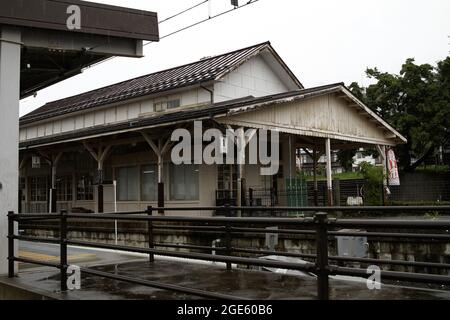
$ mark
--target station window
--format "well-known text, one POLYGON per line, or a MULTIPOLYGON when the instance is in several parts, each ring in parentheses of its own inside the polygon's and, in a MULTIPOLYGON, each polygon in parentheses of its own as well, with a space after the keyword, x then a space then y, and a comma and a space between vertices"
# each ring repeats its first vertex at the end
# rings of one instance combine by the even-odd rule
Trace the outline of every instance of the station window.
POLYGON ((181 104, 181 102, 179 98, 175 98, 177 99, 168 99, 161 101, 155 102, 154 106, 154 110, 157 112, 163 111, 169 109, 178 108, 181 104))
POLYGON ((72 187, 72 183, 73 181, 72 176, 65 176, 57 179, 56 183, 57 201, 72 201, 73 197, 72 187))
POLYGON ((93 177, 89 175, 85 175, 79 176, 79 177, 77 181, 77 200, 85 201, 88 200, 93 200, 93 177))
POLYGON ((118 168, 116 172, 117 188, 117 195, 119 201, 135 201, 139 200, 139 166, 134 166, 132 167, 126 167, 118 168))
POLYGON ((157 192, 158 174, 158 170, 156 165, 148 165, 146 166, 142 166, 141 175, 141 195, 143 201, 157 201, 157 192))
POLYGON ((30 180, 30 197, 32 202, 46 202, 47 200, 47 195, 49 186, 48 185, 48 181, 47 177, 43 176, 45 177, 32 177, 30 180))
POLYGON ((167 103, 167 108, 170 109, 176 108, 180 107, 181 103, 180 104, 180 99, 171 99, 173 100, 168 100, 167 103))
POLYGON ((21 191, 20 196, 21 196, 20 200, 23 201, 27 200, 26 199, 26 191, 27 193, 26 186, 26 178, 24 177, 20 177, 19 180, 19 190, 21 191))
POLYGON ((199 200, 199 165, 177 165, 171 164, 170 169, 170 200, 199 200))

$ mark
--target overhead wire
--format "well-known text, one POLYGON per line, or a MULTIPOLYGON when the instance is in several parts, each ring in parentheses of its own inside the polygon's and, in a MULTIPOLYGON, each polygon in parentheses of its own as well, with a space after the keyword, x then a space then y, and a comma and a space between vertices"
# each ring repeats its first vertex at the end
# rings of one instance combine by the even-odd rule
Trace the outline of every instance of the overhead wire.
POLYGON ((210 1, 211 0, 205 0, 197 4, 179 12, 173 15, 158 22, 158 24, 161 24, 172 19, 181 15, 202 5, 210 1))
MULTIPOLYGON (((215 15, 209 17, 197 22, 187 26, 179 29, 163 36, 159 39, 161 40, 168 37, 196 26, 214 19, 229 13, 238 9, 240 9, 247 6, 257 2, 261 0, 251 0, 246 3, 246 4, 238 6, 215 15)), ((145 46, 155 41, 150 41, 143 45, 145 46)))
MULTIPOLYGON (((250 5, 261 0, 250 0, 242 5, 237 6, 231 9, 224 11, 212 16, 194 23, 190 25, 186 26, 160 37, 159 40, 161 40, 189 29, 214 19, 250 5)), ((165 22, 192 10, 212 0, 205 0, 196 4, 173 15, 158 22, 159 25, 165 22)), ((101 64, 116 58, 117 57, 113 56, 92 65, 89 67, 97 66, 101 64)), ((150 41, 142 45, 146 46, 156 41, 150 41)))

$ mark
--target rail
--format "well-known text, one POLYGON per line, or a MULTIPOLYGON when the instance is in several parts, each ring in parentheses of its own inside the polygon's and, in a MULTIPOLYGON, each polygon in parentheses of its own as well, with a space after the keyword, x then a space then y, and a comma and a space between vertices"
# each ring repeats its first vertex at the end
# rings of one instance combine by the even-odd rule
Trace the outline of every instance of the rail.
MULTIPOLYGON (((366 269, 338 266, 343 262, 354 262, 368 264, 393 265, 442 269, 450 269, 450 264, 442 263, 333 256, 329 256, 329 241, 331 236, 340 235, 387 238, 393 237, 404 238, 417 238, 441 241, 450 241, 450 220, 396 220, 374 219, 333 219, 328 217, 328 213, 339 211, 421 211, 446 212, 450 211, 450 206, 408 207, 325 207, 318 208, 303 207, 199 207, 155 208, 150 207, 145 211, 94 214, 68 213, 64 210, 57 214, 17 214, 13 212, 8 212, 8 245, 9 277, 15 277, 15 262, 21 262, 56 268, 60 270, 60 291, 67 291, 67 271, 68 267, 67 249, 68 245, 116 250, 148 254, 150 263, 155 263, 155 255, 226 263, 227 270, 232 270, 232 264, 288 269, 314 273, 317 277, 317 298, 323 300, 329 299, 329 276, 338 275, 368 277, 366 269), (108 244, 68 239, 68 225, 72 219, 80 219, 140 221, 147 223, 148 244, 147 248, 108 244), (264 233, 268 234, 307 235, 314 238, 316 243, 316 254, 311 254, 244 248, 233 246, 233 240, 239 232, 259 234, 264 233), (154 229, 172 228, 190 230, 209 230, 224 236, 223 246, 219 247, 182 244, 158 243, 154 241, 154 229), (225 212, 226 216, 240 210, 271 211, 298 211, 315 213, 311 218, 279 218, 267 217, 261 218, 239 217, 202 217, 154 215, 160 212, 175 211, 212 211, 225 212), (14 244, 16 240, 60 244, 60 263, 53 263, 18 257, 14 256, 14 244), (15 223, 39 220, 59 220, 59 238, 45 238, 15 234, 15 223), (252 257, 239 256, 236 254, 267 255, 274 255, 314 260, 303 263, 274 261, 252 257), (343 228, 352 229, 364 227, 365 231, 335 231, 343 228), (167 248, 202 251, 198 252, 161 250, 167 248), (167 224, 172 222, 196 224, 190 225, 175 226, 167 224)), ((80 271, 91 275, 213 299, 244 299, 232 295, 224 294, 124 276, 83 267, 80 271)), ((444 285, 450 285, 450 276, 443 275, 396 271, 381 271, 381 278, 403 281, 444 285)))

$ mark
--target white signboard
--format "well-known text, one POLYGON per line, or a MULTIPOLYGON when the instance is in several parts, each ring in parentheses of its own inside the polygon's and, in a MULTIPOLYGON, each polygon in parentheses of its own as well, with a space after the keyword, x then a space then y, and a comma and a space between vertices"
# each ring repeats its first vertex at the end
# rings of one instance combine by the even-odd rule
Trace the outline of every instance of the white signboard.
POLYGON ((389 184, 391 186, 398 186, 400 185, 400 181, 397 164, 397 159, 396 161, 394 150, 390 149, 387 154, 388 164, 389 184))
POLYGON ((41 168, 40 157, 36 156, 32 156, 32 168, 40 168, 40 166, 41 168))

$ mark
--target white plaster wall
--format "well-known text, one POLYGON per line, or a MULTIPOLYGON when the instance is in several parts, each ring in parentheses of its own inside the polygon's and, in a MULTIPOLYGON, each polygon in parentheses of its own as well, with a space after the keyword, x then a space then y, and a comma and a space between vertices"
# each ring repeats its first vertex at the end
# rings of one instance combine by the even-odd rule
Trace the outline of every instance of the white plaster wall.
POLYGON ((20 142, 24 141, 64 133, 70 132, 96 126, 115 123, 148 116, 152 116, 155 112, 153 110, 153 105, 155 100, 160 100, 164 98, 181 98, 181 108, 192 107, 203 104, 209 103, 211 98, 209 92, 201 88, 194 88, 174 95, 164 96, 144 100, 139 102, 127 103, 117 106, 89 112, 88 110, 84 114, 72 115, 65 118, 20 128, 20 142))
POLYGON ((289 89, 269 66, 260 56, 256 56, 248 61, 216 83, 214 87, 214 101, 219 102, 249 96, 253 96, 257 97, 289 91, 289 89))

